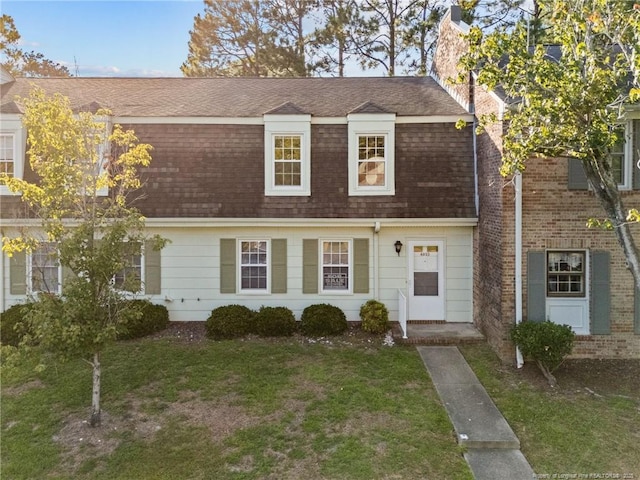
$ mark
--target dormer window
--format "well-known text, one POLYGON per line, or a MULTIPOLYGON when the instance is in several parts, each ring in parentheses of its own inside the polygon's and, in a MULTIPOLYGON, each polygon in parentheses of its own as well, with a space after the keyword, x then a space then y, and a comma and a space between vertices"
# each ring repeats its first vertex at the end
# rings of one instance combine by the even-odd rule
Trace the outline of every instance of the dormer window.
MULTIPOLYGON (((22 126, 20 119, 17 117, 14 119, 8 114, 6 119, 3 117, 0 132, 0 176, 5 176, 11 178, 22 178, 24 169, 26 137, 25 130, 22 126)), ((5 195, 12 194, 6 185, 0 185, 0 194, 5 195)))
POLYGON ((385 146, 387 142, 387 135, 358 135, 358 187, 366 188, 369 187, 382 187, 386 186, 387 174, 387 162, 385 146))
POLYGON ((14 138, 14 134, 0 134, 0 173, 10 177, 14 176, 14 138))
POLYGON ((264 115, 265 133, 265 196, 309 196, 311 192, 310 182, 311 130, 311 115, 302 113, 293 105, 288 103, 264 115))
POLYGON ((362 195, 395 195, 395 158, 394 154, 395 132, 395 114, 376 111, 380 107, 367 103, 357 110, 357 113, 348 114, 349 162, 349 195, 355 196, 362 195))

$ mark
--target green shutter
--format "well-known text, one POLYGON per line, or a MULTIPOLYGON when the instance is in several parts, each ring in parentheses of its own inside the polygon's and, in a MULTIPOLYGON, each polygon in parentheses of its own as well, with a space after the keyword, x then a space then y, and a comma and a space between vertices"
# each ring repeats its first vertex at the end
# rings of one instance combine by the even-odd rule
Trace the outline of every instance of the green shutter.
POLYGON ((154 249, 154 242, 150 241, 146 241, 144 250, 145 276, 144 290, 145 294, 161 294, 161 251, 158 249, 154 249))
POLYGON ((27 292, 27 281, 26 258, 26 253, 23 251, 15 253, 10 258, 10 293, 14 295, 25 295, 27 292))
POLYGON ((591 333, 596 335, 611 334, 611 307, 610 284, 610 254, 606 251, 593 251, 591 257, 591 333))
POLYGON ((75 276, 71 268, 63 265, 62 270, 62 286, 64 287, 67 283, 75 278, 75 276))
POLYGON ((369 239, 354 239, 353 244, 353 264, 354 268, 353 291, 355 293, 369 293, 369 239))
POLYGON ((220 293, 236 293, 236 239, 220 239, 220 293))
POLYGON ((568 158, 568 188, 571 190, 588 190, 588 182, 587 177, 580 159, 572 158, 568 158))
POLYGON ((636 288, 634 297, 636 298, 634 303, 635 307, 634 312, 634 333, 640 335, 640 288, 636 288))
POLYGON ((314 239, 303 239, 303 281, 302 292, 307 294, 318 293, 318 240, 314 239))
POLYGON ((546 265, 545 252, 541 251, 529 251, 527 254, 527 320, 530 321, 540 322, 546 320, 546 265))
POLYGON ((287 293, 287 239, 273 239, 271 242, 271 293, 287 293))

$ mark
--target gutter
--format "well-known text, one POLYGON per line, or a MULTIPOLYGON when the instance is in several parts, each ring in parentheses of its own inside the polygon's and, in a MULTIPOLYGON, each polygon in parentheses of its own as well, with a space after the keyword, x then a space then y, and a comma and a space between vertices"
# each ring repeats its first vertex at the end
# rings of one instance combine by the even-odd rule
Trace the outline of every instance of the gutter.
POLYGON ((4 312, 6 310, 5 299, 5 253, 0 248, 0 312, 4 312))
MULTIPOLYGON (((522 274, 522 176, 521 172, 517 172, 514 177, 515 183, 515 257, 514 261, 515 267, 515 321, 516 325, 521 324, 523 317, 523 297, 522 274)), ((516 362, 517 368, 522 368, 524 364, 524 360, 520 350, 516 345, 516 362)))
POLYGON ((381 228, 381 223, 378 221, 374 222, 373 235, 373 265, 374 273, 373 277, 374 283, 374 299, 379 301, 379 235, 378 235, 381 228))

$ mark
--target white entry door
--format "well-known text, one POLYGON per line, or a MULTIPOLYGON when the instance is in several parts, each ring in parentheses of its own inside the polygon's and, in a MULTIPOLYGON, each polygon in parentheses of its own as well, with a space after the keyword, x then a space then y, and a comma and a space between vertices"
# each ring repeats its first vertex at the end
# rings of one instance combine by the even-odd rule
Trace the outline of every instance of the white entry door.
POLYGON ((445 320, 444 280, 444 242, 435 240, 431 241, 409 241, 408 262, 408 301, 409 307, 408 320, 445 320))

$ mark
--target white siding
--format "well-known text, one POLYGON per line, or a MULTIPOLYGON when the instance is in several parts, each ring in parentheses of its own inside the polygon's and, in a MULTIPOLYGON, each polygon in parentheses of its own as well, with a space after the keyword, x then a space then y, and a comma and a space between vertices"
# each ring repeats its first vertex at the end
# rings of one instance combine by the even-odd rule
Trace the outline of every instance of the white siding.
MULTIPOLYGON (((348 320, 359 321, 359 309, 364 302, 375 297, 376 287, 375 268, 377 264, 377 289, 380 299, 389 309, 391 320, 398 320, 398 288, 406 292, 407 280, 407 247, 409 240, 442 239, 445 247, 446 321, 472 322, 472 227, 382 227, 377 235, 372 227, 275 227, 265 226, 229 228, 201 227, 159 228, 149 229, 150 234, 159 234, 171 241, 162 251, 162 294, 149 297, 155 302, 167 306, 172 321, 205 321, 213 308, 238 302, 256 310, 262 306, 285 306, 291 309, 298 319, 305 307, 317 303, 330 303, 342 309, 348 320), (288 281, 287 294, 220 294, 220 242, 221 238, 286 239, 288 281), (302 294, 302 247, 303 239, 332 239, 369 238, 369 294, 302 294), (396 254, 394 244, 398 239, 404 244, 400 257, 396 254), (378 260, 373 259, 377 252, 378 260)), ((9 294, 9 263, 7 257, 3 258, 2 289, 5 308, 23 299, 9 294)))

